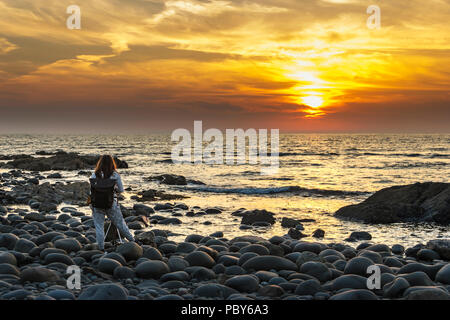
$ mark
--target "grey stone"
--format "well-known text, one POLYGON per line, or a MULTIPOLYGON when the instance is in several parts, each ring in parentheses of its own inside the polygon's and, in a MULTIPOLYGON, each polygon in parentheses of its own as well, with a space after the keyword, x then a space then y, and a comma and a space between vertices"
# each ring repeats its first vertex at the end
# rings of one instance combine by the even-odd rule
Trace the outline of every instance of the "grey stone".
POLYGON ((209 268, 213 267, 215 263, 214 259, 208 254, 206 252, 200 251, 195 251, 185 256, 185 260, 189 262, 190 266, 201 266, 209 268))
POLYGON ((115 250, 119 253, 128 261, 134 260, 138 260, 143 254, 143 250, 141 246, 134 242, 128 242, 123 244, 122 244, 115 250))
POLYGON ((307 280, 299 284, 296 289, 295 292, 296 295, 315 295, 316 293, 321 291, 322 289, 320 282, 316 280, 310 279, 312 280, 307 280))
POLYGON ((14 250, 19 252, 26 253, 30 252, 33 248, 37 247, 35 243, 29 240, 25 239, 18 239, 16 243, 14 249, 14 250))
POLYGON ((59 280, 60 278, 60 274, 55 271, 46 268, 40 267, 29 267, 23 270, 22 271, 20 277, 21 282, 27 282, 25 281, 34 282, 55 282, 59 280))
POLYGON ((128 267, 123 266, 119 266, 115 268, 114 271, 113 275, 115 279, 133 279, 136 275, 135 271, 132 269, 128 267))
POLYGON ((340 293, 330 297, 330 300, 379 300, 379 298, 372 292, 366 289, 358 289, 356 290, 351 290, 340 293))
POLYGON ((78 300, 127 300, 127 293, 125 289, 121 286, 116 284, 100 284, 98 285, 94 285, 82 291, 82 292, 78 298, 78 300))
POLYGON ((447 264, 441 268, 436 275, 436 279, 435 277, 436 282, 442 283, 443 284, 450 285, 450 264, 447 264))
POLYGON ((344 270, 344 274, 355 274, 363 276, 367 276, 368 275, 367 271, 368 267, 374 265, 373 261, 367 258, 363 257, 355 257, 348 261, 346 265, 344 270))
POLYGON ((116 260, 107 258, 102 258, 99 260, 98 267, 99 271, 109 274, 113 275, 116 268, 122 266, 121 263, 116 260))
POLYGON ((226 281, 225 284, 227 286, 237 290, 240 292, 254 292, 258 290, 259 288, 259 283, 258 278, 250 275, 239 275, 231 278, 226 281))
POLYGON ((383 286, 383 296, 387 298, 395 298, 401 296, 405 290, 409 288, 410 286, 409 282, 405 279, 401 277, 395 279, 391 282, 383 286))
POLYGON ((250 270, 252 269, 257 271, 261 270, 265 270, 269 271, 273 269, 274 270, 292 270, 297 271, 297 265, 291 261, 285 258, 277 256, 257 256, 252 258, 251 258, 245 262, 242 266, 245 270, 250 270))
POLYGON ((150 261, 144 262, 140 264, 136 267, 136 274, 141 278, 148 279, 152 278, 154 279, 158 279, 163 275, 170 272, 170 270, 166 263, 162 261, 154 260, 155 261, 150 261))
POLYGON ((312 276, 316 278, 321 282, 325 282, 331 279, 332 277, 331 271, 330 271, 326 265, 320 262, 316 262, 310 261, 301 265, 300 270, 301 273, 304 273, 312 276))
POLYGON ((56 248, 65 250, 65 251, 69 253, 72 252, 78 252, 82 247, 79 241, 75 239, 71 238, 67 239, 60 239, 56 241, 55 242, 54 244, 56 248))

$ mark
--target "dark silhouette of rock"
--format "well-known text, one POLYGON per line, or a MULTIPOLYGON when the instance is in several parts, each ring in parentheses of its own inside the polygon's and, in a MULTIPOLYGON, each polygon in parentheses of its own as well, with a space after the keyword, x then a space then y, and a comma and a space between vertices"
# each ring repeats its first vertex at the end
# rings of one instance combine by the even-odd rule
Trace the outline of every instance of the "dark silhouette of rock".
POLYGON ((264 210, 257 210, 256 208, 256 210, 244 212, 242 217, 241 224, 251 225, 257 222, 266 222, 272 224, 276 223, 275 222, 274 213, 264 210))
POLYGON ((340 209, 334 214, 338 217, 361 221, 367 223, 380 223, 385 224, 389 223, 419 221, 430 222, 446 225, 450 224, 450 184, 446 183, 438 183, 429 182, 425 183, 418 183, 410 185, 400 186, 396 186, 380 190, 366 200, 359 204, 347 206, 340 209))
MULTIPOLYGON (((53 155, 46 157, 35 157, 22 155, 14 156, 10 156, 4 160, 12 160, 1 166, 7 168, 19 169, 33 171, 67 170, 93 169, 98 161, 99 157, 98 155, 80 155, 76 153, 68 153, 63 151, 59 151, 53 155)), ((128 164, 126 162, 115 157, 115 161, 118 168, 128 168, 128 164)))

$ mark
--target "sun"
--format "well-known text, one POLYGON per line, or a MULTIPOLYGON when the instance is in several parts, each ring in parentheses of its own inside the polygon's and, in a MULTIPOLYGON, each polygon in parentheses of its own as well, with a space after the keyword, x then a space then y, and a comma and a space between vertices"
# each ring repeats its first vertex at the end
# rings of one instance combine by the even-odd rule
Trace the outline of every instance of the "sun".
POLYGON ((322 106, 324 102, 323 98, 318 96, 306 96, 301 98, 303 103, 308 106, 312 108, 318 108, 322 106))

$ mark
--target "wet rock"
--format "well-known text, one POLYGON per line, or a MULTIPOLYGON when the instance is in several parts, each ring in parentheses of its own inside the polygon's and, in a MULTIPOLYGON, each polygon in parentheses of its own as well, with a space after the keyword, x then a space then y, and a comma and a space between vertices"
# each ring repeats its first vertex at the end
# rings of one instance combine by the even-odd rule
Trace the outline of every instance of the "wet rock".
POLYGON ((319 281, 312 279, 311 280, 307 280, 301 283, 296 287, 295 292, 296 295, 314 295, 318 292, 322 291, 322 288, 319 281))
POLYGON ((444 259, 448 261, 450 261, 450 239, 440 239, 436 240, 432 240, 428 242, 426 246, 427 248, 436 252, 444 259))
POLYGON ((121 244, 118 248, 117 246, 116 252, 120 253, 127 261, 136 260, 143 256, 143 250, 141 246, 134 242, 128 242, 123 244, 121 244))
POLYGON ((69 253, 72 252, 76 252, 80 251, 82 247, 79 241, 75 239, 71 238, 67 238, 69 239, 60 239, 56 241, 55 242, 54 244, 56 248, 61 249, 69 253))
POLYGON ((387 284, 383 287, 383 296, 387 298, 396 298, 402 295, 404 291, 410 287, 410 286, 409 282, 405 279, 401 277, 395 279, 391 282, 387 284))
POLYGON ((116 260, 107 258, 102 258, 99 260, 98 267, 99 271, 109 274, 114 274, 115 269, 122 266, 121 263, 116 260))
POLYGON ((16 243, 14 249, 14 250, 19 252, 26 253, 30 252, 33 248, 37 247, 36 244, 29 240, 25 239, 18 239, 16 243))
POLYGON ((58 179, 62 178, 62 175, 59 173, 53 173, 49 175, 46 177, 49 179, 58 179))
POLYGON ((153 231, 145 231, 147 232, 142 232, 136 235, 135 238, 138 242, 144 245, 146 245, 154 247, 156 246, 155 241, 155 235, 153 231))
POLYGON ((263 287, 261 287, 258 291, 258 295, 271 298, 279 297, 285 294, 285 290, 281 287, 277 285, 267 285, 263 287))
POLYGON ((153 208, 143 204, 134 204, 133 206, 133 210, 135 210, 137 214, 139 214, 143 215, 148 216, 156 212, 154 210, 153 208))
POLYGON ((25 215, 24 217, 26 220, 33 221, 43 222, 47 220, 45 216, 46 215, 41 214, 37 212, 32 212, 30 213, 25 215))
POLYGON ((48 264, 56 262, 62 263, 68 265, 74 265, 75 263, 69 256, 64 254, 58 253, 50 253, 45 256, 45 261, 44 259, 45 264, 48 264))
POLYGON ((281 221, 281 226, 285 228, 294 228, 298 225, 302 225, 301 224, 300 220, 296 219, 289 218, 285 217, 283 217, 281 221))
POLYGON ((330 298, 330 300, 379 300, 377 296, 372 292, 366 289, 360 289, 356 290, 351 290, 340 293, 335 295, 330 298))
POLYGON ((16 257, 12 254, 8 252, 0 252, 0 263, 6 263, 15 266, 17 266, 17 261, 16 257))
POLYGON ((254 270, 258 271, 261 270, 265 270, 269 271, 273 269, 274 270, 290 270, 297 271, 297 265, 291 261, 285 258, 277 256, 256 256, 251 258, 241 266, 246 270, 254 270))
POLYGON ((113 275, 115 279, 131 279, 135 278, 136 274, 134 270, 128 267, 123 266, 119 266, 114 269, 113 275))
POLYGON ((165 282, 174 280, 181 281, 188 281, 190 277, 188 273, 184 271, 175 271, 177 272, 172 272, 164 274, 160 279, 160 281, 165 282))
POLYGON ((250 225, 252 225, 257 222, 266 222, 270 224, 274 224, 275 222, 274 213, 264 210, 259 210, 255 209, 257 210, 243 212, 241 223, 241 224, 250 225))
POLYGON ((415 221, 433 221, 437 223, 446 225, 450 223, 450 184, 444 183, 436 183, 428 182, 402 186, 396 186, 380 190, 360 204, 352 205, 341 208, 334 214, 338 217, 357 220, 367 223, 389 223, 415 221))
POLYGON ((418 259, 424 261, 429 261, 438 260, 440 259, 440 255, 436 252, 430 249, 422 249, 418 251, 417 256, 418 259))
POLYGON ((24 300, 33 293, 30 292, 30 291, 22 289, 16 289, 18 290, 11 291, 5 294, 4 293, 2 297, 1 295, 1 299, 6 300, 14 299, 15 300, 24 300))
POLYGON ((396 244, 394 245, 393 245, 391 249, 392 253, 399 255, 402 255, 404 253, 405 249, 402 245, 396 244))
POLYGON ((318 243, 305 242, 301 242, 297 244, 296 244, 293 250, 293 252, 300 252, 309 251, 318 254, 322 251, 323 247, 322 245, 318 243))
POLYGON ((368 267, 374 265, 373 261, 367 258, 363 257, 355 257, 348 261, 346 265, 344 270, 344 274, 354 274, 363 276, 367 276, 367 273, 368 267))
POLYGON ((187 185, 187 182, 185 177, 183 176, 171 174, 164 174, 162 175, 149 177, 147 180, 152 181, 158 181, 162 184, 171 185, 187 185))
POLYGON ((214 271, 210 269, 208 269, 204 267, 197 267, 197 271, 196 269, 192 274, 192 278, 200 282, 205 281, 211 280, 216 278, 216 275, 214 271))
POLYGON ((19 270, 16 266, 6 263, 0 263, 0 275, 3 275, 10 274, 15 276, 19 276, 20 275, 20 271, 19 270))
POLYGON ((419 286, 415 286, 408 289, 403 293, 407 300, 450 300, 450 294, 443 289, 438 287, 424 286, 423 287, 419 286))
POLYGON ((435 277, 436 282, 442 283, 443 284, 450 285, 450 264, 447 264, 441 268, 436 275, 436 279, 435 277))
POLYGON ((185 259, 190 265, 191 266, 201 266, 209 268, 213 267, 215 263, 214 259, 208 254, 206 252, 200 251, 196 251, 189 254, 185 257, 185 259))
POLYGON ((259 255, 269 255, 270 253, 269 248, 268 250, 265 246, 258 244, 251 244, 242 248, 241 248, 239 252, 242 254, 249 252, 253 252, 258 254, 259 255))
POLYGON ((292 229, 289 229, 288 234, 291 238, 297 240, 303 238, 308 236, 304 234, 299 230, 294 228, 290 228, 292 229))
POLYGON ((219 214, 223 212, 220 209, 216 208, 208 208, 205 210, 206 214, 219 214))
POLYGON ((321 229, 318 229, 314 231, 312 235, 312 237, 319 238, 323 238, 325 235, 325 231, 321 229))
POLYGON ((200 286, 194 290, 194 295, 197 296, 209 298, 214 298, 227 299, 229 296, 233 294, 238 293, 236 290, 226 286, 218 284, 206 284, 200 286))
POLYGON ((363 231, 354 231, 356 232, 352 232, 348 238, 360 241, 358 240, 371 240, 372 238, 371 234, 367 232, 363 231))
POLYGON ((82 291, 82 292, 78 298, 78 300, 127 300, 127 293, 125 289, 121 286, 116 284, 97 284, 99 285, 94 285, 82 291))
POLYGON ((199 243, 203 238, 203 236, 199 235, 191 234, 193 235, 188 235, 185 240, 185 242, 199 243))
POLYGON ((409 274, 398 274, 398 277, 401 277, 408 281, 408 283, 412 286, 433 286, 434 284, 427 274, 421 271, 417 271, 409 274))
MULTIPOLYGON (((19 169, 31 171, 70 170, 93 169, 100 156, 79 155, 76 153, 59 152, 49 157, 34 157, 30 156, 26 157, 20 157, 6 163, 1 167, 19 169)), ((118 168, 128 168, 128 164, 125 162, 115 157, 115 161, 118 168)))
POLYGON ((335 291, 340 290, 345 288, 350 289, 367 289, 367 278, 357 275, 344 275, 337 278, 333 281, 331 285, 333 290, 335 291))
POLYGON ((170 224, 175 225, 182 224, 182 221, 180 219, 176 218, 167 218, 162 220, 161 220, 157 223, 164 225, 168 225, 170 224))
POLYGON ((135 270, 137 275, 142 278, 147 279, 158 279, 163 275, 170 272, 170 270, 168 266, 165 262, 156 260, 152 260, 154 261, 149 261, 141 263, 137 266, 135 270))
POLYGON ((258 278, 250 275, 239 275, 231 278, 226 281, 225 284, 227 286, 237 290, 240 292, 249 292, 249 293, 257 291, 259 288, 259 283, 258 278))
POLYGON ((28 267, 21 272, 20 278, 21 282, 55 282, 59 280, 60 279, 60 275, 55 271, 46 268, 40 267, 28 267))
POLYGON ((301 273, 307 274, 312 276, 319 280, 321 282, 325 282, 329 280, 331 280, 332 276, 331 272, 328 268, 324 263, 318 262, 309 261, 301 265, 300 270, 301 273))

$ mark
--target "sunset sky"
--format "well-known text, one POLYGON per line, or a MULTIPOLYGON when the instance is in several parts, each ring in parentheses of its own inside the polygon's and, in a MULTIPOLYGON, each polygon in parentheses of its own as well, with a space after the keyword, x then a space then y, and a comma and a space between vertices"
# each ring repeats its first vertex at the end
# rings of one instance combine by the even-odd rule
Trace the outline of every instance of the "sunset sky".
POLYGON ((230 128, 278 128, 284 131, 315 132, 450 132, 450 0, 185 0, 0 0, 0 132, 73 131, 145 132, 167 130, 182 127, 191 128, 194 120, 203 120, 205 127, 230 128), (81 30, 68 30, 66 7, 75 4, 81 8, 81 30), (372 30, 365 25, 369 15, 366 11, 371 4, 381 7, 381 28, 372 30))

